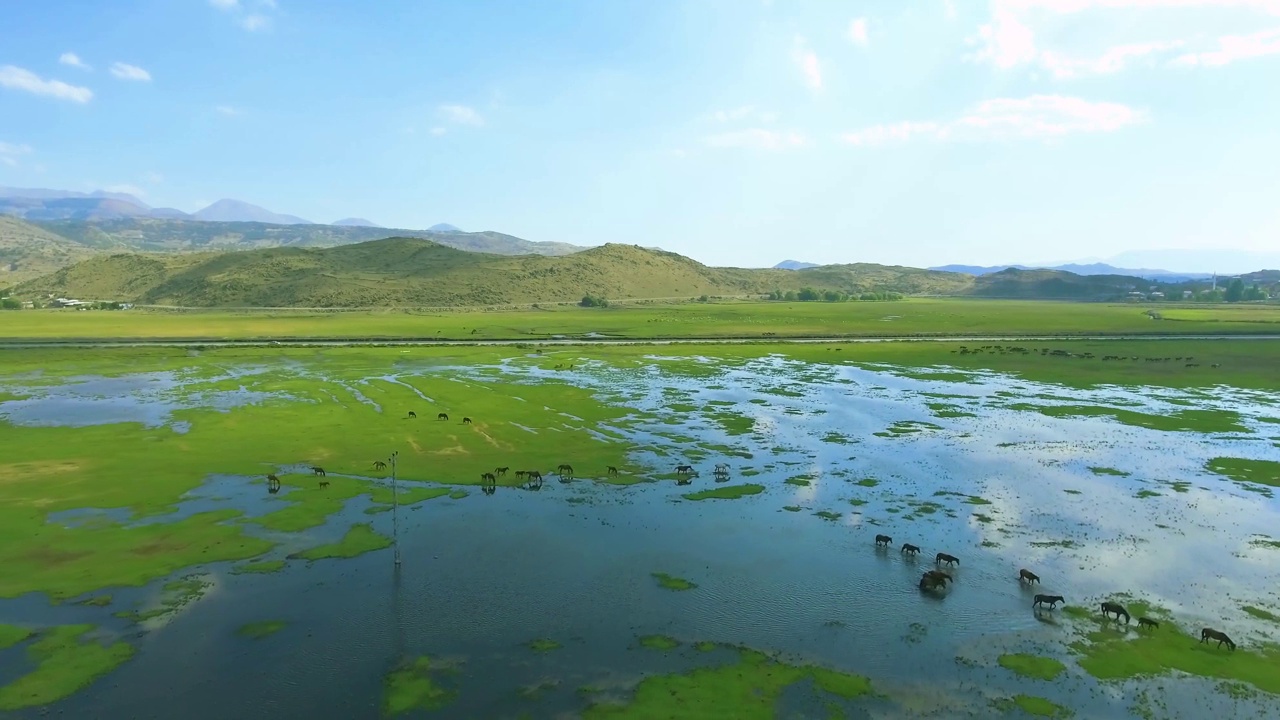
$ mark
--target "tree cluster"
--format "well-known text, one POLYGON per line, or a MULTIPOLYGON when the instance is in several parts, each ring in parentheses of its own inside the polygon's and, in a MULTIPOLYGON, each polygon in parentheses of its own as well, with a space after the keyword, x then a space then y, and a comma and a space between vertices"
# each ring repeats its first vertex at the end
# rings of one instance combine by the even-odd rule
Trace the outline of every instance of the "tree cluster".
POLYGON ((893 292, 883 292, 847 293, 835 290, 820 290, 809 287, 805 287, 798 291, 785 291, 777 290, 770 292, 767 296, 768 300, 795 302, 837 302, 860 301, 889 301, 900 300, 904 297, 901 293, 893 292))

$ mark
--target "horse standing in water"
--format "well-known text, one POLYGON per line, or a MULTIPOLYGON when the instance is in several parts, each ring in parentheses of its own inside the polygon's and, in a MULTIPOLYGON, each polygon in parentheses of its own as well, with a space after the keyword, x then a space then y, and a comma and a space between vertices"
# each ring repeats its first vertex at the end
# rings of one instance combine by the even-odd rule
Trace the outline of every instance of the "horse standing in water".
POLYGON ((881 545, 887 547, 892 543, 892 538, 889 536, 881 534, 877 534, 875 540, 876 545, 881 546, 881 545))
POLYGON ((915 545, 907 543, 904 543, 900 549, 900 551, 906 553, 914 555, 918 555, 920 551, 919 547, 915 545))
POLYGON ((267 477, 269 494, 277 494, 281 487, 280 479, 275 474, 268 474, 267 477))
POLYGON ((1050 609, 1055 609, 1058 602, 1065 602, 1064 597, 1053 595, 1038 594, 1034 596, 1033 609, 1038 605, 1047 604, 1050 609))
POLYGON ((1019 578, 1020 582, 1025 581, 1029 583, 1033 582, 1038 583, 1040 582, 1040 578, 1036 575, 1028 570, 1024 569, 1020 569, 1019 574, 1019 578))
POLYGON ((958 565, 959 563, 959 559, 953 555, 939 552, 935 558, 935 563, 944 563, 958 565))
POLYGON ((1104 618, 1114 613, 1117 623, 1123 614, 1126 626, 1130 621, 1130 615, 1122 605, 1108 601, 1100 604, 1104 618))

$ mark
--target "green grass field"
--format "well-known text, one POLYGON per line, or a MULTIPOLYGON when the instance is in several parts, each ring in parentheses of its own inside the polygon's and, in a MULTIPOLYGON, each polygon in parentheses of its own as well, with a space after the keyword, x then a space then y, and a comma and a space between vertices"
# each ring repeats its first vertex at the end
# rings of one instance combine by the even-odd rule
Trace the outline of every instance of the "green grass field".
POLYGON ((1280 305, 1155 306, 1165 319, 1153 320, 1146 313, 1148 305, 1041 301, 917 298, 894 302, 855 302, 843 303, 723 302, 670 304, 633 304, 607 308, 554 307, 528 310, 432 312, 368 311, 330 312, 308 311, 82 311, 60 310, 0 312, 0 341, 75 339, 369 339, 540 340, 558 336, 580 337, 592 333, 614 338, 643 339, 718 338, 998 336, 1055 335, 1250 335, 1280 333, 1280 305))

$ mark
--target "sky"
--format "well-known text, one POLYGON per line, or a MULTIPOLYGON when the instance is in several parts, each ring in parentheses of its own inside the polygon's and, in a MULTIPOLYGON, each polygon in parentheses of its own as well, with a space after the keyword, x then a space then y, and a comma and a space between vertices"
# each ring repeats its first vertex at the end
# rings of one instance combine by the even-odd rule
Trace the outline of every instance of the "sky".
POLYGON ((784 259, 912 265, 1026 263, 1072 260, 1167 248, 1280 251, 1280 0, 546 0, 378 0, 46 0, 6 4, 0 35, 0 186, 131 192, 151 205, 193 211, 221 198, 235 198, 321 223, 355 215, 389 227, 418 229, 442 222, 536 240, 592 245, 613 242, 662 247, 713 265, 768 266, 784 259))

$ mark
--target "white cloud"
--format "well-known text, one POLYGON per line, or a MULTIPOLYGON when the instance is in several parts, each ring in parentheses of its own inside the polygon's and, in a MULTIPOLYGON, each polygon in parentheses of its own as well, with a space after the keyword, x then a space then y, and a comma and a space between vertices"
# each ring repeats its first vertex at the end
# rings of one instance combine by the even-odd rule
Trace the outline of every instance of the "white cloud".
POLYGON ((59 58, 59 63, 65 65, 79 68, 85 70, 92 70, 92 67, 85 63, 77 54, 70 52, 65 52, 59 58))
POLYGON ((439 114, 449 122, 460 125, 479 126, 484 125, 484 120, 476 110, 467 106, 455 104, 446 104, 439 106, 438 110, 439 114))
POLYGON ((1218 38, 1218 49, 1197 53, 1187 53, 1172 60, 1173 65, 1191 66, 1219 67, 1238 60, 1255 58, 1280 53, 1280 27, 1242 36, 1226 36, 1218 38))
POLYGON ((265 30, 270 27, 270 18, 261 14, 254 13, 248 15, 241 20, 242 27, 251 32, 255 32, 265 30))
POLYGON ((721 123, 727 123, 752 118, 767 124, 775 122, 778 118, 778 113, 758 110, 753 106, 748 106, 716 111, 709 116, 711 120, 721 123))
POLYGON ((247 0, 243 3, 239 0, 208 0, 211 6, 230 15, 239 26, 250 32, 257 32, 269 30, 273 23, 273 16, 278 9, 277 0, 247 0))
POLYGON ((233 106, 225 105, 219 105, 214 109, 221 115, 229 117, 234 117, 243 115, 244 111, 233 106))
POLYGON ((857 18, 851 21, 849 28, 849 36, 851 41, 858 46, 865 47, 868 45, 868 22, 866 18, 857 18))
POLYGON ((447 128, 441 126, 431 127, 429 133, 435 136, 439 136, 443 135, 447 133, 447 128))
POLYGON ((239 7, 238 0, 209 0, 210 5, 218 9, 226 11, 235 9, 239 7))
POLYGON ((705 138, 705 142, 708 146, 718 148, 748 148, 774 151, 802 147, 807 144, 806 138, 801 134, 794 132, 773 131, 761 128, 751 128, 712 135, 705 138))
POLYGON ((944 10, 947 19, 952 20, 956 19, 957 15, 957 9, 954 0, 943 0, 944 10))
POLYGON ((795 47, 793 53, 793 60, 802 72, 806 83, 811 89, 818 91, 822 89, 823 81, 820 61, 815 52, 808 48, 806 40, 798 35, 795 40, 795 47))
POLYGON ((18 164, 18 156, 29 154, 33 151, 30 146, 23 144, 13 144, 0 141, 0 163, 15 168, 18 164))
POLYGON ((856 146, 873 146, 906 141, 919 137, 936 140, 957 140, 978 141, 1023 138, 1051 139, 1071 134, 1112 132, 1147 121, 1144 112, 1119 103, 1093 102, 1078 98, 1055 95, 1035 95, 1025 98, 999 98, 980 102, 961 116, 945 122, 913 121, 869 127, 841 136, 846 143, 856 146))
POLYGON ((92 91, 85 87, 76 86, 57 80, 45 80, 34 73, 23 68, 4 64, 0 69, 0 87, 25 91, 33 94, 81 103, 87 103, 93 96, 92 91))
MULTIPOLYGON (((1226 9, 1249 10, 1280 16, 1280 0, 991 0, 991 18, 967 42, 979 48, 968 59, 989 63, 1001 70, 1035 63, 1048 70, 1055 78, 1064 79, 1119 72, 1139 59, 1148 58, 1150 64, 1177 51, 1183 52, 1172 60, 1171 65, 1221 66, 1239 60, 1280 53, 1280 28, 1243 35, 1224 36, 1216 39, 1216 48, 1204 45, 1205 39, 1197 36, 1123 43, 1093 54, 1041 48, 1037 40, 1037 29, 1059 17, 1093 10, 1168 11, 1197 9, 1226 9)), ((1144 29, 1151 27, 1146 15, 1137 16, 1144 22, 1135 23, 1127 15, 1117 18, 1144 29)))
POLYGON ((119 79, 130 81, 135 81, 150 82, 152 78, 149 72, 140 67, 120 62, 115 62, 110 66, 110 71, 113 76, 119 79))

